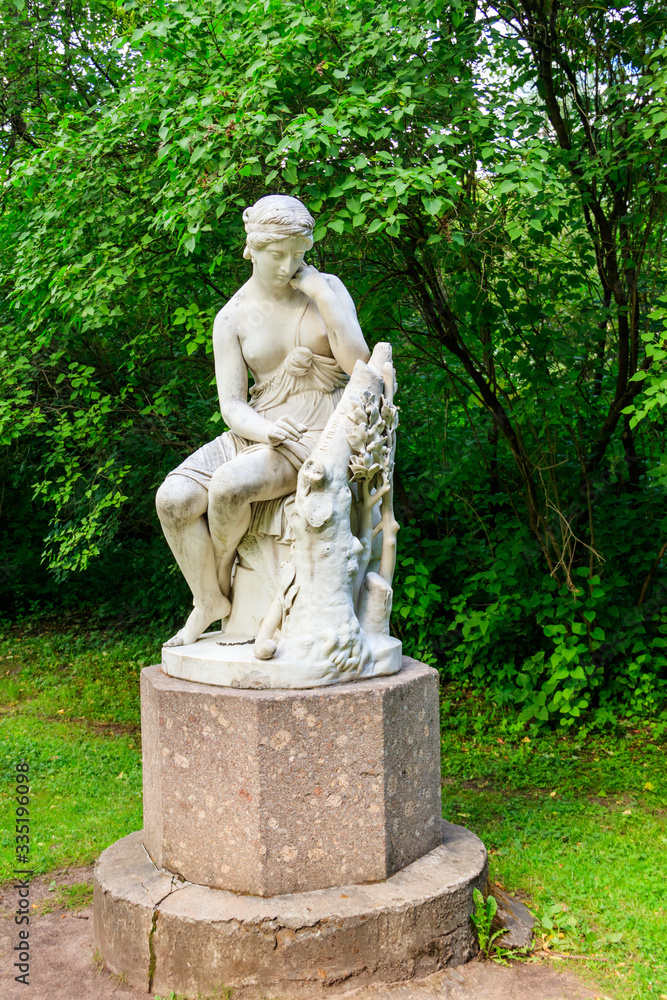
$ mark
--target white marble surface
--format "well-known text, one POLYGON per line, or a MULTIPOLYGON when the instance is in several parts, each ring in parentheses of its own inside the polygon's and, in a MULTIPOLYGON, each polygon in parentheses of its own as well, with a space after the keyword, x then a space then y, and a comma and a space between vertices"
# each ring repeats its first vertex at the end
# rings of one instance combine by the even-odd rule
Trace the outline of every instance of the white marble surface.
POLYGON ((311 247, 314 221, 303 204, 287 196, 267 196, 243 213, 248 240, 244 255, 253 262, 252 276, 221 310, 214 323, 213 344, 221 413, 230 430, 204 445, 172 471, 158 491, 157 506, 165 536, 193 594, 193 608, 184 626, 164 645, 163 662, 169 674, 194 681, 248 687, 312 687, 399 670, 401 643, 391 638, 389 625, 398 526, 393 515, 393 472, 398 414, 393 402, 395 379, 390 344, 380 343, 369 354, 351 297, 340 280, 305 264, 304 253, 311 247), (219 620, 225 633, 255 638, 253 646, 220 646, 205 634, 219 620), (248 370, 255 382, 249 391, 248 370))
POLYGON ((295 660, 278 655, 267 661, 258 660, 253 653, 253 644, 242 636, 234 636, 218 631, 205 634, 193 644, 177 647, 162 647, 162 668, 168 676, 208 684, 251 689, 310 688, 376 676, 385 676, 397 673, 401 670, 402 648, 401 641, 391 636, 373 635, 367 636, 372 658, 362 672, 347 672, 333 669, 329 661, 295 660))

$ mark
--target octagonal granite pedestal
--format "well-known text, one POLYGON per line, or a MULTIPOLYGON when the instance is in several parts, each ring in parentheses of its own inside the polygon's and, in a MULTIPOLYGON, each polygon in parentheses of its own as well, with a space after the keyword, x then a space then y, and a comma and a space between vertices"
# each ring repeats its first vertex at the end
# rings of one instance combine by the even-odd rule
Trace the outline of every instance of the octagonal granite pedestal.
POLYGON ((310 690, 239 690, 173 679, 154 667, 142 671, 142 732, 144 763, 144 828, 103 851, 95 870, 95 941, 109 968, 140 988, 161 993, 205 994, 221 984, 235 989, 235 996, 306 998, 377 982, 402 980, 468 961, 478 949, 471 921, 473 886, 485 887, 487 851, 472 833, 441 821, 438 686, 436 671, 407 657, 399 674, 310 690))

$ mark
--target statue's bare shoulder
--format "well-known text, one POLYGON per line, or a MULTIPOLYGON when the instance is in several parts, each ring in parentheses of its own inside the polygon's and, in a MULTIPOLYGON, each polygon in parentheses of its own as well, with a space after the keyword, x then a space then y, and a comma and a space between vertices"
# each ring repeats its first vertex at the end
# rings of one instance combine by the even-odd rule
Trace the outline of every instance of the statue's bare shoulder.
POLYGON ((342 280, 336 275, 328 273, 322 273, 328 284, 335 292, 339 292, 343 291, 347 293, 347 289, 342 280))

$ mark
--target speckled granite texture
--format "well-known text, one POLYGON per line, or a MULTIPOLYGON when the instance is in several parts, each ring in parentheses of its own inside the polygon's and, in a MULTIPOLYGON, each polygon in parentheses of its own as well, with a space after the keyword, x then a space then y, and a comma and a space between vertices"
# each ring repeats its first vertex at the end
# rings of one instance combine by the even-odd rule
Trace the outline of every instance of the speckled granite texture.
POLYGON ((165 676, 157 666, 142 671, 142 719, 145 847, 156 865, 195 883, 263 897, 345 885, 382 881, 437 847, 440 842, 440 762, 437 673, 425 665, 405 657, 400 674, 309 690, 241 690, 193 683, 165 676))

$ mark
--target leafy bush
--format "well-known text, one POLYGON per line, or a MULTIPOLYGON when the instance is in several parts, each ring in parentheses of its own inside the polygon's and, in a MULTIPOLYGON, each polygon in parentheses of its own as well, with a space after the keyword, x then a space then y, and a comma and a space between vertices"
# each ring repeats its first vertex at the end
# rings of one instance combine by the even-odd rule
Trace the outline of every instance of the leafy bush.
MULTIPOLYGON (((409 653, 439 667, 443 680, 468 683, 508 710, 517 707, 517 727, 555 722, 563 727, 585 720, 603 726, 622 714, 636 719, 657 718, 667 702, 667 612, 664 608, 667 582, 664 572, 654 575, 647 599, 637 604, 649 567, 644 553, 653 542, 656 510, 664 501, 660 490, 626 505, 601 496, 599 501, 607 519, 604 546, 607 561, 593 574, 588 566, 572 567, 569 587, 544 571, 538 550, 526 527, 514 522, 510 512, 482 511, 486 531, 480 539, 479 527, 459 516, 450 536, 436 542, 432 537, 434 507, 439 503, 436 489, 428 497, 430 511, 407 526, 407 551, 419 553, 401 557, 395 603, 396 627, 409 653)), ((452 493, 444 487, 439 508, 441 522, 452 493)))

